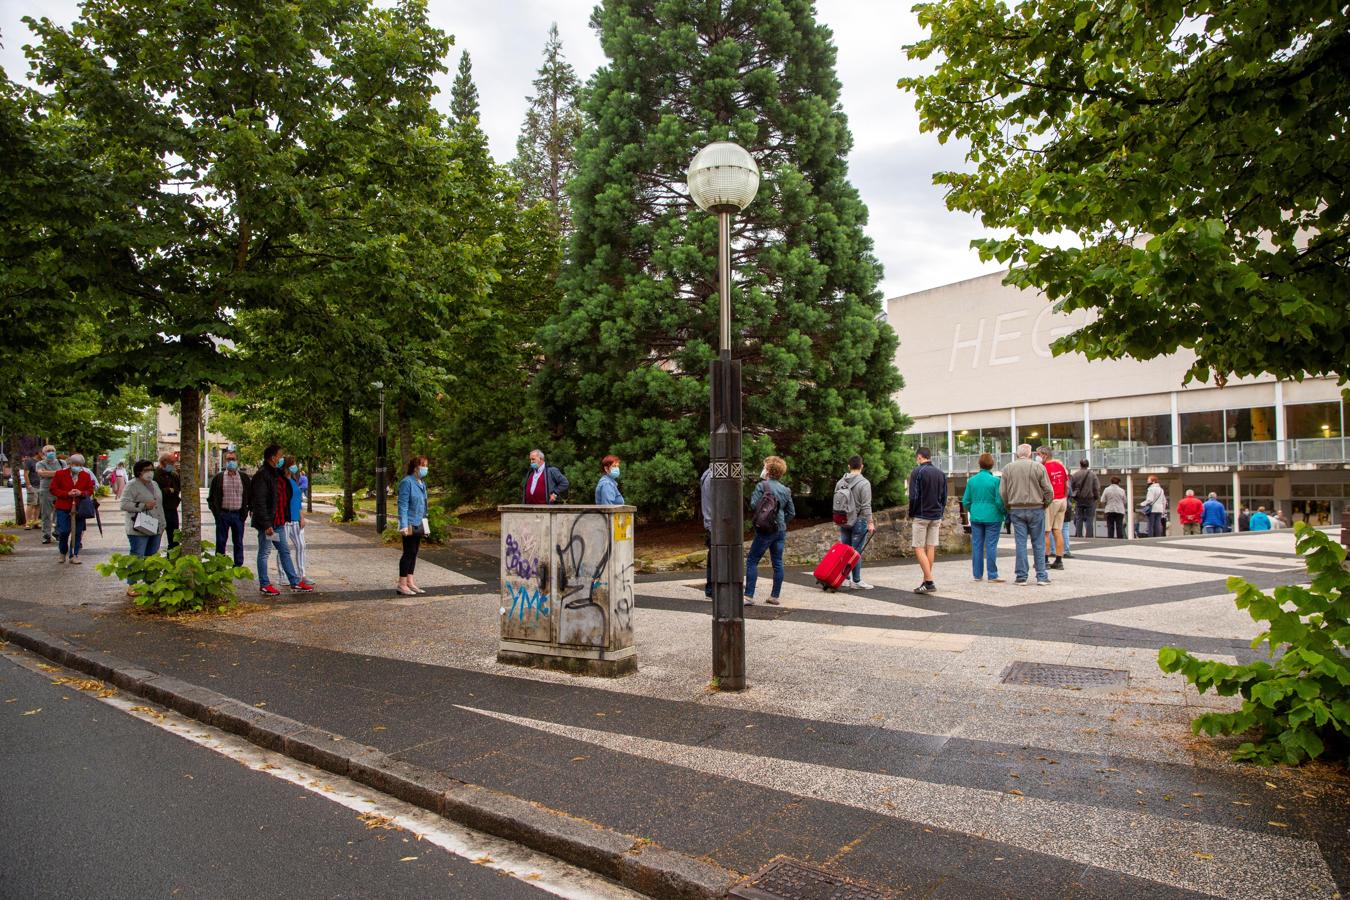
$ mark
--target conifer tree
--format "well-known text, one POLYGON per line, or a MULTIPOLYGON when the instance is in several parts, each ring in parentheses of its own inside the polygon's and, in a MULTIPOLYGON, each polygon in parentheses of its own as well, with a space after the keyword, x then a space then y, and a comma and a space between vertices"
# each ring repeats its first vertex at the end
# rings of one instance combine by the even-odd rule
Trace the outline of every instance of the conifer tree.
POLYGON ((450 113, 454 123, 464 123, 471 119, 478 120, 480 110, 477 90, 472 75, 472 66, 470 56, 467 50, 462 53, 455 78, 452 84, 450 113))
POLYGON ((517 155, 511 166, 512 172, 521 183, 520 203, 526 207, 542 199, 552 207, 564 236, 570 232, 570 211, 565 189, 574 168, 574 149, 581 132, 582 118, 578 105, 580 83, 573 67, 563 58, 561 42, 556 22, 551 25, 544 49, 544 60, 533 83, 536 93, 528 99, 529 105, 517 144, 517 155))
POLYGON ((733 355, 743 360, 743 444, 748 471, 758 472, 760 456, 773 451, 788 458, 790 479, 807 509, 828 507, 834 484, 852 453, 864 456, 878 506, 900 499, 905 462, 899 438, 907 423, 892 397, 902 383, 893 362, 898 340, 881 315, 880 268, 863 229, 868 214, 846 176, 851 137, 841 108, 830 31, 816 22, 811 0, 736 0, 713 4, 687 0, 652 5, 638 0, 605 0, 592 17, 610 61, 588 84, 583 101, 588 126, 578 146, 576 173, 569 186, 574 224, 562 307, 541 333, 548 366, 537 383, 552 424, 591 457, 611 451, 625 458, 625 498, 661 515, 690 510, 708 445, 708 362, 717 354, 716 216, 699 211, 689 198, 683 176, 694 153, 711 140, 735 140, 751 152, 764 172, 758 198, 733 221, 733 355))

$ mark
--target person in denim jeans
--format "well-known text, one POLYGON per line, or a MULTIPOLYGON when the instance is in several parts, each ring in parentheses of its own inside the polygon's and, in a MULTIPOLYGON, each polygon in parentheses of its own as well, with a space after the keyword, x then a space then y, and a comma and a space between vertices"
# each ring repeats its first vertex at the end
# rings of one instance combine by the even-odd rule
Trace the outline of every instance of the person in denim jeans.
POLYGON ((1004 468, 1000 485, 1000 493, 1012 524, 1015 543, 1015 584, 1025 586, 1028 582, 1027 542, 1030 537, 1034 559, 1037 585, 1049 585, 1046 551, 1046 511, 1054 499, 1053 487, 1044 467, 1031 459, 1032 449, 1029 444, 1020 444, 1017 449, 1017 459, 1004 468))
POLYGON ((757 583, 758 565, 766 549, 769 551, 773 570, 773 587, 767 602, 772 605, 778 605, 784 576, 783 554, 787 525, 795 516, 795 508, 790 490, 780 481, 787 469, 785 461, 776 455, 765 458, 761 480, 752 493, 750 504, 753 511, 767 490, 777 499, 776 530, 770 533, 765 533, 756 528, 751 547, 746 558, 744 605, 753 605, 757 583))
POLYGON ((1000 530, 1007 514, 1000 496, 1000 481, 992 472, 995 460, 992 454, 984 453, 978 458, 981 471, 968 480, 961 502, 968 510, 971 528, 972 550, 972 571, 975 582, 983 580, 987 568, 989 582, 996 583, 1004 580, 998 577, 997 560, 997 548, 1000 530))
POLYGON ((865 546, 868 534, 875 531, 872 506, 872 493, 870 481, 862 475, 864 464, 860 455, 854 454, 848 462, 849 472, 838 481, 835 486, 836 506, 841 496, 848 495, 847 507, 843 509, 847 517, 840 526, 840 542, 848 545, 859 551, 859 558, 853 567, 850 578, 847 573, 838 590, 871 590, 874 586, 864 581, 861 576, 862 568, 861 553, 865 546))

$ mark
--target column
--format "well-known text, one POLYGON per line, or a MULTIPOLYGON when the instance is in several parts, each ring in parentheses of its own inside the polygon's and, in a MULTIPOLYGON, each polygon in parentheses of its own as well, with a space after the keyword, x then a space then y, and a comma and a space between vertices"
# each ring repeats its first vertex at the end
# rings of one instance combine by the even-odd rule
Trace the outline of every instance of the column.
POLYGON ((1010 407, 1009 413, 1010 415, 1010 433, 1013 452, 1015 457, 1016 448, 1021 442, 1019 438, 1016 411, 1015 407, 1010 407))
POLYGON ((1135 527, 1135 510, 1136 510, 1133 487, 1133 476, 1132 471, 1126 470, 1126 492, 1127 496, 1126 509, 1126 535, 1127 539, 1134 539, 1136 534, 1135 527))
POLYGON ((1170 395, 1171 408, 1172 466, 1180 465, 1180 451, 1179 447, 1181 439, 1180 428, 1180 423, 1177 392, 1173 391, 1170 395))
POLYGON ((1084 450, 1084 456, 1092 461, 1092 432, 1090 402, 1084 400, 1083 405, 1084 450))
POLYGON ((1276 454, 1276 461, 1281 464, 1286 462, 1286 438, 1285 415, 1283 391, 1283 382, 1276 380, 1275 385, 1275 405, 1277 449, 1276 454))
POLYGON ((1231 526, 1234 532, 1238 532, 1238 516, 1242 505, 1240 481, 1240 474, 1236 469, 1232 475, 1232 486, 1233 502, 1231 526))
POLYGON ((949 473, 954 470, 954 465, 955 447, 954 442, 953 419, 950 413, 947 416, 947 457, 948 463, 946 468, 949 473))

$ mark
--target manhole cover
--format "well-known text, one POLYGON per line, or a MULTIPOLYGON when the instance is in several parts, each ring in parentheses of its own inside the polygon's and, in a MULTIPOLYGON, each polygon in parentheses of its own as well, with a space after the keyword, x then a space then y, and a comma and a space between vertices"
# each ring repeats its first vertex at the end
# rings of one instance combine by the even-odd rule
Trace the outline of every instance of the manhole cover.
POLYGON ((1122 686, 1128 683, 1128 672, 1120 670, 1018 661, 1013 661, 1002 677, 1002 683, 1073 689, 1083 689, 1103 687, 1122 686))
POLYGON ((730 896, 750 900, 893 900, 892 892, 849 879, 793 860, 774 861, 750 881, 737 887, 730 892, 730 896))

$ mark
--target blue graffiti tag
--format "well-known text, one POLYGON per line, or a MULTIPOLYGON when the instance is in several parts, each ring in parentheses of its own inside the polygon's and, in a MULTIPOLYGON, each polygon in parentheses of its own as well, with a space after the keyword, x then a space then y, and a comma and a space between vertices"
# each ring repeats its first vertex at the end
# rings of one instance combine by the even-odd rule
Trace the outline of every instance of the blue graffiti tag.
POLYGON ((528 561, 522 558, 520 545, 509 533, 506 537, 506 555, 505 566, 508 572, 524 580, 531 580, 539 576, 540 564, 538 558, 528 561))
POLYGON ((524 621, 527 610, 533 610, 535 619, 550 615, 548 595, 524 585, 518 585, 507 583, 506 587, 512 599, 509 615, 515 615, 519 621, 524 621))

